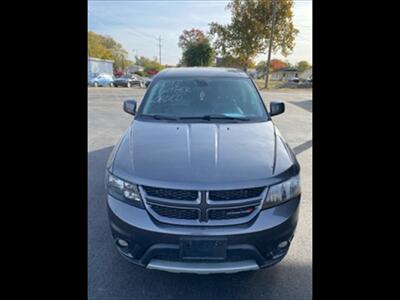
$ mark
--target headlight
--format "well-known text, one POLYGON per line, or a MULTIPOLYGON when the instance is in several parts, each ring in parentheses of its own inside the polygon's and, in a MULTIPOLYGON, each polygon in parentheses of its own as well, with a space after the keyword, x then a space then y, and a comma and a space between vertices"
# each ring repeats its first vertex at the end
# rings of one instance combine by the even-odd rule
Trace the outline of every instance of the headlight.
POLYGON ((300 180, 300 176, 297 175, 284 182, 271 186, 269 188, 266 199, 265 199, 263 204, 263 208, 269 208, 278 205, 287 201, 301 194, 300 180))
POLYGON ((120 200, 127 201, 136 206, 143 207, 139 191, 137 185, 127 182, 107 172, 107 176, 106 180, 108 193, 114 197, 120 200))

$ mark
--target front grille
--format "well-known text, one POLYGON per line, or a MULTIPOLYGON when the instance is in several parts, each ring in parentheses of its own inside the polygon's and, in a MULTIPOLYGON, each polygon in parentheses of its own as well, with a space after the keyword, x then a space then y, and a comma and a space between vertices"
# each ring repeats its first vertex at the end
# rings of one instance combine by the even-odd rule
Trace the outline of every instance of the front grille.
POLYGON ((246 207, 239 208, 225 209, 218 209, 210 210, 209 213, 209 219, 212 220, 222 220, 240 218, 248 216, 254 211, 256 207, 254 206, 250 206, 246 207))
POLYGON ((245 199, 259 197, 263 191, 264 191, 265 187, 256 187, 258 188, 242 189, 232 190, 210 191, 209 194, 209 199, 215 201, 227 201, 232 200, 245 199))
POLYGON ((264 193, 265 187, 230 190, 207 191, 185 190, 159 188, 146 186, 141 186, 140 189, 143 194, 145 204, 147 209, 152 216, 162 222, 180 225, 191 225, 195 226, 202 225, 230 225, 241 224, 249 221, 260 211, 264 193), (222 223, 219 221, 226 220, 222 223))
POLYGON ((193 201, 197 199, 198 197, 198 191, 190 190, 167 189, 163 188, 157 188, 153 187, 143 186, 143 188, 148 196, 174 200, 182 200, 193 201))
POLYGON ((193 220, 198 219, 198 210, 196 209, 185 209, 181 208, 169 207, 152 204, 151 203, 151 208, 158 214, 161 216, 169 218, 193 220))

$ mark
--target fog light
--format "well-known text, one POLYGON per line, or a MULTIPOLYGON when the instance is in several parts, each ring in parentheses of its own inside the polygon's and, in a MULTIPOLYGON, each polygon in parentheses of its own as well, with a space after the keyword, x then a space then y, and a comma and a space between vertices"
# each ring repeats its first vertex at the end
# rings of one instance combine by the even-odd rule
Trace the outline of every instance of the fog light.
POLYGON ((117 245, 123 248, 124 248, 128 246, 128 242, 122 239, 117 239, 117 245))
POLYGON ((278 248, 282 249, 283 248, 287 247, 288 243, 287 241, 283 241, 278 244, 278 248))

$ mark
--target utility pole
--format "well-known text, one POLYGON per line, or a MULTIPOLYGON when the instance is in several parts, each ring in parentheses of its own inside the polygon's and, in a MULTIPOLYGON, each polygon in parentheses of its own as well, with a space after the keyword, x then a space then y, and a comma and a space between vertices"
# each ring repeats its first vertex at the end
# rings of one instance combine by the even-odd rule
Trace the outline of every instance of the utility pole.
POLYGON ((161 65, 161 37, 160 35, 158 39, 157 39, 159 43, 158 42, 159 50, 159 62, 161 65))
POLYGON ((272 16, 272 21, 270 33, 269 46, 267 62, 266 67, 265 90, 266 89, 268 88, 269 74, 269 68, 270 64, 271 56, 273 41, 273 35, 275 26, 276 8, 276 0, 272 0, 273 9, 272 16))
POLYGON ((137 65, 138 65, 136 57, 138 57, 138 50, 136 49, 132 49, 132 51, 134 59, 134 64, 137 65))
POLYGON ((134 56, 134 59, 137 55, 138 57, 138 50, 136 49, 132 49, 132 52, 134 56))

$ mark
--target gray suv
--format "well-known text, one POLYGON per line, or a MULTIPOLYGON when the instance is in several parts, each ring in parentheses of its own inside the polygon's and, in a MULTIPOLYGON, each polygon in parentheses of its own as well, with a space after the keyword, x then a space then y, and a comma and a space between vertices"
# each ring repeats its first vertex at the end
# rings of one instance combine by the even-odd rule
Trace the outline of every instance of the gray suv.
POLYGON ((113 150, 107 163, 106 180, 108 214, 114 243, 123 257, 132 262, 147 268, 182 273, 230 273, 260 269, 277 263, 287 254, 297 223, 301 193, 299 176, 300 168, 295 156, 272 121, 270 117, 284 112, 284 103, 272 102, 268 111, 254 83, 245 72, 234 69, 212 68, 172 68, 159 72, 146 92, 139 108, 135 100, 125 100, 123 110, 135 117, 132 123, 113 150))

